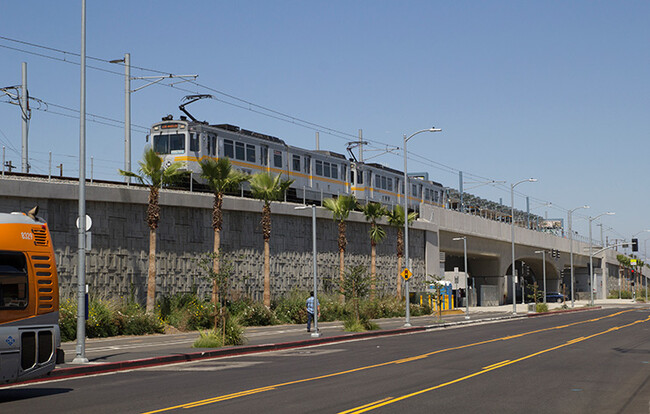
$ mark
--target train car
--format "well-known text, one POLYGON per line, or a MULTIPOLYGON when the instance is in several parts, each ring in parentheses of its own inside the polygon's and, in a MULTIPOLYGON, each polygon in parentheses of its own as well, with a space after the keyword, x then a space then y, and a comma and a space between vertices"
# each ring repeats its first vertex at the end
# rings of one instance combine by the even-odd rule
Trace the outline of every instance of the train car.
POLYGON ((29 379, 45 375, 54 369, 56 363, 63 363, 63 352, 60 348, 59 313, 59 295, 57 273, 54 252, 49 231, 46 223, 35 215, 36 211, 32 210, 28 215, 21 213, 0 213, 0 384, 29 379))
POLYGON ((217 159, 221 157, 228 157, 234 167, 248 174, 263 172, 282 175, 295 181, 290 186, 290 196, 300 199, 318 200, 322 197, 330 197, 350 192, 350 186, 347 179, 350 164, 343 155, 328 151, 312 151, 290 146, 279 138, 247 130, 228 124, 211 125, 202 122, 190 121, 185 117, 175 120, 170 115, 151 127, 150 137, 154 151, 162 157, 164 167, 176 161, 183 163, 183 169, 191 173, 195 181, 202 184, 200 162, 208 158, 217 159))
MULTIPOLYGON (((364 163, 356 162, 351 165, 351 174, 352 192, 361 202, 378 202, 390 207, 396 204, 403 204, 404 191, 403 182, 403 172, 375 163, 364 163)), ((407 176, 410 185, 408 206, 410 210, 419 210, 420 204, 424 203, 444 207, 445 194, 444 187, 439 183, 429 180, 427 172, 407 176)))

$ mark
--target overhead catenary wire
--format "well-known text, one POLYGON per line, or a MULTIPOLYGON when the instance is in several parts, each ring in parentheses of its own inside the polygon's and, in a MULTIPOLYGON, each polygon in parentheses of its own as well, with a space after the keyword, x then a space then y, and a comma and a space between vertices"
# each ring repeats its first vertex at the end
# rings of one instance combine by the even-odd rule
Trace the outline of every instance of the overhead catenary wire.
MULTIPOLYGON (((228 105, 299 126, 321 132, 340 139, 351 140, 356 140, 359 136, 313 122, 255 103, 250 100, 244 99, 209 86, 193 81, 188 81, 193 85, 216 94, 224 98, 212 97, 217 101, 228 105)), ((0 36, 0 40, 11 42, 56 53, 63 54, 63 58, 0 44, 1 47, 45 58, 76 65, 81 63, 70 60, 67 56, 80 57, 77 53, 2 36, 0 36)), ((457 174, 461 170, 435 161, 417 154, 409 152, 408 157, 416 161, 445 172, 457 174)), ((167 75, 171 72, 131 65, 132 69, 163 75, 167 75)), ((369 146, 380 149, 390 145, 384 142, 364 137, 364 141, 374 144, 369 146)), ((95 66, 87 66, 88 68, 123 77, 123 73, 95 66)), ((172 84, 156 84, 188 93, 198 92, 172 84)), ((112 62, 107 59, 87 56, 87 59, 108 64, 115 64, 124 65, 124 62, 112 62)), ((489 181, 493 179, 462 170, 468 176, 489 181)), ((497 184, 493 186, 503 191, 510 191, 507 185, 497 184)), ((531 199, 544 202, 548 201, 531 197, 531 199)), ((517 191, 517 195, 526 195, 517 191)), ((138 126, 144 130, 149 128, 138 126)), ((108 118, 111 122, 115 121, 108 118)), ((102 117, 97 116, 100 120, 102 117)), ((98 121, 94 122, 103 123, 98 121)))

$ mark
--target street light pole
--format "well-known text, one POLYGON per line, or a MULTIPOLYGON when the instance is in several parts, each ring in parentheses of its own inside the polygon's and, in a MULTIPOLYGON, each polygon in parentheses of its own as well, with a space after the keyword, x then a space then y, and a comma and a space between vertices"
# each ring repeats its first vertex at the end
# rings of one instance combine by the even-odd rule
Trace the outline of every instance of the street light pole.
POLYGON ((574 306, 574 300, 575 302, 574 293, 574 277, 573 254, 573 243, 572 220, 572 215, 573 211, 583 208, 587 209, 591 208, 587 205, 568 210, 569 240, 570 238, 570 272, 571 294, 571 303, 572 309, 574 306))
POLYGON ((589 264, 590 270, 590 306, 594 306, 594 299, 593 295, 594 287, 594 278, 593 265, 592 228, 592 221, 604 215, 614 215, 614 212, 607 212, 599 215, 595 217, 589 217, 589 244, 590 260, 589 264))
POLYGON ((538 180, 535 178, 529 178, 518 182, 511 185, 511 243, 512 265, 511 273, 512 279, 513 311, 513 315, 516 315, 516 295, 515 272, 515 247, 514 224, 514 188, 518 185, 524 182, 535 182, 538 180))
POLYGON ((547 303, 546 296, 546 270, 545 255, 546 251, 545 250, 541 250, 539 251, 535 251, 536 254, 542 253, 543 263, 543 303, 547 303))
POLYGON ((463 240, 464 250, 464 270, 465 276, 466 308, 466 312, 465 319, 470 319, 469 312, 469 288, 468 279, 467 256, 467 246, 466 242, 467 236, 462 236, 464 237, 453 238, 454 241, 463 240))
MULTIPOLYGON (((407 161, 407 143, 409 139, 418 134, 425 132, 439 132, 443 130, 433 127, 432 128, 421 130, 414 133, 407 137, 404 133, 403 143, 404 161, 404 204, 404 244, 405 270, 410 268, 409 259, 408 223, 408 184, 407 161)), ((410 306, 409 283, 410 278, 405 279, 405 293, 406 301, 405 322, 404 327, 410 327, 410 306)))

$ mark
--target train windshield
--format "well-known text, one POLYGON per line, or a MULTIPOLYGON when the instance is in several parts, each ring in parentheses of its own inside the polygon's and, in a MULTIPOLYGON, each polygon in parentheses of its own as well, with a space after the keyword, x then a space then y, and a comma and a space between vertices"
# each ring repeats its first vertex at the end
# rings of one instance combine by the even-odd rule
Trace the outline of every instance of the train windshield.
POLYGON ((5 252, 0 252, 0 309, 5 310, 16 310, 26 308, 28 300, 28 283, 27 262, 24 254, 19 252, 5 252))
POLYGON ((153 139, 153 148, 156 153, 161 154, 181 154, 185 152, 185 134, 161 134, 159 135, 155 135, 153 139))

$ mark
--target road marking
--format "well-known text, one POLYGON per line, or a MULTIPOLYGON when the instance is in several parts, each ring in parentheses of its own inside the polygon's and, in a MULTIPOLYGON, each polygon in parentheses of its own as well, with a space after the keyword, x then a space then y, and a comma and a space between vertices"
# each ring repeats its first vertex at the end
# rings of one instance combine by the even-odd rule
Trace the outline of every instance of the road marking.
MULTIPOLYGON (((198 403, 204 405, 257 393, 282 387, 335 377, 381 367, 393 364, 398 364, 406 362, 405 360, 417 360, 441 353, 456 350, 477 346, 504 340, 504 338, 516 338, 537 333, 560 329, 585 323, 592 322, 614 317, 633 310, 634 309, 628 309, 598 318, 590 320, 576 322, 555 327, 545 328, 511 336, 492 339, 454 347, 438 350, 415 356, 361 367, 314 377, 301 379, 269 386, 248 391, 242 391, 238 393, 230 394, 196 402, 192 402, 179 405, 146 412, 142 414, 151 414, 169 411, 184 408, 194 407, 198 403)), ((484 370, 456 380, 434 387, 428 390, 440 388, 481 374, 497 368, 484 369, 484 370)), ((404 399, 402 396, 397 399, 386 399, 371 404, 371 408, 363 409, 366 410, 372 409, 404 399)), ((498 368, 506 366, 524 359, 518 359, 520 360, 508 361, 498 364, 498 368)), ((357 411, 360 407, 347 411, 348 412, 365 412, 363 411, 357 411)), ((564 344, 559 347, 568 345, 564 344)), ((362 407, 367 407, 367 404, 362 407)))
POLYGON ((370 403, 363 406, 359 407, 349 410, 338 413, 341 414, 346 414, 351 413, 358 409, 363 408, 369 407, 373 407, 384 402, 385 401, 389 400, 393 397, 388 397, 371 403, 370 403))
POLYGON ((457 379, 432 387, 421 390, 399 397, 387 399, 380 403, 367 404, 356 408, 339 413, 354 414, 363 413, 369 411, 410 398, 460 382, 492 371, 504 367, 559 349, 602 335, 616 331, 620 329, 630 327, 636 324, 650 321, 650 315, 646 319, 638 320, 628 324, 615 327, 584 337, 575 338, 559 345, 530 354, 514 360, 505 361, 485 367, 481 370, 457 379))
POLYGON ((192 361, 179 364, 175 364, 153 367, 143 369, 146 371, 156 371, 179 372, 208 372, 248 367, 265 363, 261 361, 237 361, 231 360, 227 361, 220 360, 216 361, 192 361))

